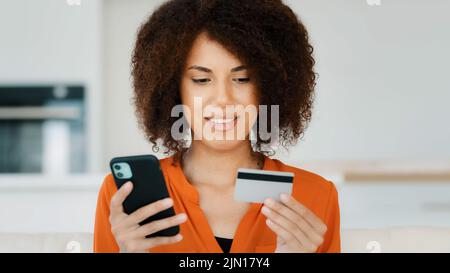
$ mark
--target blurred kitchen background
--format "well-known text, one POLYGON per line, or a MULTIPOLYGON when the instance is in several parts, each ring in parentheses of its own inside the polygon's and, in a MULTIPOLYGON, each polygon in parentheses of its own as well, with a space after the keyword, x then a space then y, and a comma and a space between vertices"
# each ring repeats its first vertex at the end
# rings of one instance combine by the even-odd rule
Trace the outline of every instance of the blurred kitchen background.
MULTIPOLYGON (((314 48, 319 76, 313 119, 302 141, 289 152, 280 151, 276 157, 287 163, 317 172, 335 183, 339 192, 343 228, 373 228, 403 226, 450 227, 450 16, 450 0, 351 0, 341 1, 319 0, 285 0, 307 25, 314 48)), ((115 156, 152 153, 151 147, 138 129, 131 101, 130 57, 137 28, 161 1, 151 0, 0 0, 0 232, 92 232, 98 188, 108 171, 108 161, 115 156)))

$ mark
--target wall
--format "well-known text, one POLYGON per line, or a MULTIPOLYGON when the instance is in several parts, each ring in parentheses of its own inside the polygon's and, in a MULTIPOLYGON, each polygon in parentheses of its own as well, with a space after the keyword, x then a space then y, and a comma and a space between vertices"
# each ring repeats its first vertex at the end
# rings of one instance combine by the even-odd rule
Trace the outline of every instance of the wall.
MULTIPOLYGON (((450 2, 443 0, 426 1, 414 0, 403 0, 381 1, 381 6, 370 6, 363 0, 334 1, 318 0, 285 0, 307 25, 315 51, 319 78, 313 119, 303 141, 288 153, 279 153, 281 158, 294 164, 304 160, 353 159, 392 159, 399 158, 442 159, 450 157, 450 150, 441 147, 450 147, 450 126, 445 126, 445 118, 450 116, 448 104, 450 100, 450 81, 447 76, 450 66, 450 55, 447 50, 450 46, 450 17, 446 16, 446 11, 450 10, 450 2)), ((160 1, 136 0, 132 4, 118 0, 106 1, 105 12, 105 58, 106 62, 104 78, 108 95, 105 99, 106 113, 104 120, 108 137, 105 143, 104 163, 115 154, 146 152, 150 150, 137 128, 130 101, 131 91, 129 65, 134 36, 139 25, 160 1), (116 130, 119 123, 125 130, 116 130)))
POLYGON ((104 71, 103 78, 105 89, 104 103, 105 107, 105 112, 103 119, 105 138, 103 144, 104 149, 103 158, 103 168, 107 170, 109 161, 112 157, 123 155, 152 153, 151 147, 146 141, 142 133, 138 128, 131 100, 132 96, 131 79, 130 75, 131 71, 130 61, 134 44, 134 39, 137 33, 137 29, 140 25, 157 5, 164 1, 151 1, 137 0, 132 2, 116 0, 109 0, 105 2, 104 11, 104 41, 105 45, 103 54, 104 58, 104 71))
POLYGON ((313 120, 303 143, 292 152, 290 159, 376 159, 399 158, 442 159, 450 157, 450 150, 442 147, 450 147, 450 127, 445 125, 445 119, 450 116, 448 104, 450 100, 450 81, 447 76, 450 66, 450 55, 447 50, 450 46, 450 19, 446 14, 450 7, 450 2, 443 0, 430 1, 410 0, 381 1, 381 6, 369 6, 364 0, 336 1, 305 1, 287 1, 307 24, 315 49, 319 76, 316 106, 313 120))
MULTIPOLYGON (((85 83, 87 87, 89 149, 91 153, 88 160, 90 174, 100 172, 103 159, 100 132, 102 109, 101 61, 102 39, 102 1, 96 0, 82 1, 80 6, 70 6, 63 0, 1 0, 0 5, 0 84, 71 83, 85 83)), ((92 231, 93 223, 93 216, 98 188, 103 175, 96 176, 91 174, 75 178, 69 177, 14 176, 0 175, 0 231, 19 232, 70 231, 92 231)))
POLYGON ((0 2, 0 84, 70 83, 86 83, 87 91, 88 116, 87 125, 89 141, 88 145, 91 152, 88 158, 89 172, 99 171, 102 159, 101 152, 100 125, 102 113, 101 56, 102 1, 96 0, 82 1, 80 6, 68 6, 66 1, 56 0, 44 0, 38 1, 26 0, 4 1, 0 2))

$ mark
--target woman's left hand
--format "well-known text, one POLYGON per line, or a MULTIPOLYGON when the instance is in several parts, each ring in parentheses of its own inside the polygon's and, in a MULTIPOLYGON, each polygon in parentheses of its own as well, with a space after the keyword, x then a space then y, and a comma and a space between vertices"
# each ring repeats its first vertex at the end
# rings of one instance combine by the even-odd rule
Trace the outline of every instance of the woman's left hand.
POLYGON ((267 218, 266 223, 271 230, 277 235, 277 246, 275 251, 276 253, 285 252, 291 253, 312 252, 316 252, 318 248, 322 245, 324 236, 327 230, 327 226, 312 212, 292 197, 286 194, 281 194, 281 203, 270 198, 265 200, 262 212, 267 218))

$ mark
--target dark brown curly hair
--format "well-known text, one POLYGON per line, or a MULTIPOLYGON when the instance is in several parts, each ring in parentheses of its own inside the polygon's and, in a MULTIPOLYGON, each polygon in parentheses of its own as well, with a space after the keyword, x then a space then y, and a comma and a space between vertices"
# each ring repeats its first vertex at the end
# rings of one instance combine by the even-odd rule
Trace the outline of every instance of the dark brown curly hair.
MULTIPOLYGON (((153 150, 158 151, 160 146, 166 147, 165 154, 181 152, 185 147, 186 142, 173 139, 171 135, 171 126, 179 118, 171 116, 172 107, 181 103, 180 86, 181 78, 186 58, 195 39, 201 32, 206 32, 208 36, 221 44, 245 64, 251 74, 255 77, 260 105, 279 105, 279 140, 283 147, 296 144, 303 135, 311 116, 316 76, 314 68, 313 48, 310 44, 307 31, 302 23, 291 9, 279 0, 171 0, 161 5, 139 29, 132 58, 132 76, 134 91, 134 102, 140 127, 144 130, 147 138, 153 145, 153 150)), ((265 142, 258 137, 254 149, 260 152, 261 144, 265 142)), ((275 153, 266 151, 262 153, 275 153)))

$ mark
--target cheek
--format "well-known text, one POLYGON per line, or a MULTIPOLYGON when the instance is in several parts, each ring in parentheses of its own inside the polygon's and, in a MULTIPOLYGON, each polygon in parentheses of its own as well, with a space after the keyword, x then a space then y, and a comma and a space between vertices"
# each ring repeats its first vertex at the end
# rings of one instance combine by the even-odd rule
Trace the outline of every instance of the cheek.
POLYGON ((236 99, 237 103, 241 104, 245 106, 250 105, 258 106, 259 102, 257 101, 259 100, 258 93, 256 86, 253 84, 249 84, 241 87, 237 90, 235 90, 234 95, 236 99))
MULTIPOLYGON (((236 104, 239 104, 245 107, 246 111, 245 112, 245 116, 238 121, 238 128, 243 128, 245 130, 239 133, 242 134, 248 135, 251 129, 256 122, 258 117, 259 103, 257 94, 255 90, 240 90, 239 95, 236 96, 236 104)), ((237 130, 243 130, 239 129, 237 130)))
POLYGON ((237 100, 239 104, 243 105, 244 107, 248 107, 250 106, 255 109, 256 109, 256 112, 250 111, 246 120, 246 121, 251 123, 252 124, 254 123, 257 117, 259 106, 259 99, 256 91, 254 87, 252 87, 247 90, 241 90, 237 96, 237 100))
POLYGON ((195 131, 202 128, 203 119, 202 104, 204 104, 206 99, 198 89, 198 87, 193 86, 188 82, 183 82, 180 89, 181 103, 182 103, 186 119, 190 127, 195 131))

